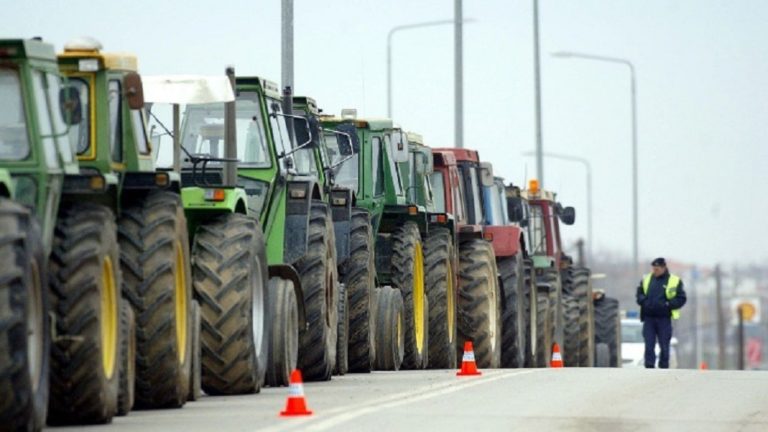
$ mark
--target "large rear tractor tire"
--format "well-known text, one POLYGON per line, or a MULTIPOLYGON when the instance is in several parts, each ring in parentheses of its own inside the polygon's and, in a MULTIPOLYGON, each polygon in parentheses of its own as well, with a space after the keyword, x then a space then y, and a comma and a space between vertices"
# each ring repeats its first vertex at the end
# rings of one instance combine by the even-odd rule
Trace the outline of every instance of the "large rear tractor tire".
POLYGON ((307 253, 294 265, 301 278, 307 324, 307 328, 300 331, 299 357, 298 356, 299 368, 307 381, 324 381, 330 379, 335 366, 338 323, 338 294, 335 240, 330 211, 327 205, 320 201, 312 201, 309 221, 307 253))
POLYGON ((502 330, 502 368, 520 368, 524 366, 526 352, 527 326, 526 318, 525 285, 526 280, 522 252, 514 256, 500 259, 497 264, 501 280, 501 288, 503 293, 502 330))
POLYGON ((133 308, 136 321, 136 408, 168 408, 181 407, 187 401, 191 371, 191 332, 190 308, 192 297, 190 258, 186 219, 179 195, 173 192, 153 191, 133 205, 123 210, 118 226, 123 278, 123 293, 133 308))
POLYGON ((405 314, 405 349, 402 369, 424 369, 428 363, 428 310, 426 304, 426 296, 424 270, 424 253, 420 234, 417 224, 413 222, 406 222, 392 233, 392 280, 394 285, 402 291, 405 314))
POLYGON ((121 354, 120 361, 120 387, 118 395, 118 403, 117 416, 124 416, 128 414, 133 407, 135 400, 135 386, 136 344, 135 319, 133 310, 127 300, 123 299, 120 311, 121 338, 120 343, 120 350, 121 354))
POLYGON ((594 341, 595 337, 593 296, 591 280, 591 273, 590 269, 577 267, 573 269, 574 292, 577 295, 579 303, 579 337, 580 341, 579 346, 579 367, 593 367, 595 362, 595 346, 594 341))
POLYGON ((0 424, 0 428, 11 430, 41 430, 45 423, 48 403, 51 335, 48 316, 48 262, 44 254, 38 226, 30 212, 20 205, 4 198, 0 198, 0 424))
POLYGON ((373 236, 369 211, 353 207, 352 212, 350 232, 350 255, 345 265, 341 266, 339 275, 341 283, 345 284, 349 303, 348 367, 350 372, 370 372, 375 354, 374 349, 374 321, 373 317, 375 309, 375 269, 373 236))
POLYGON ((277 277, 269 279, 269 301, 268 308, 270 319, 270 326, 268 330, 269 347, 266 380, 267 385, 274 387, 285 386, 289 385, 290 373, 297 368, 299 344, 299 318, 298 305, 295 290, 291 281, 277 277))
POLYGON ((195 294, 201 309, 201 342, 202 388, 208 395, 222 395, 243 394, 259 392, 264 380, 267 362, 267 316, 266 312, 268 271, 264 239, 260 226, 256 220, 241 214, 232 213, 219 216, 198 226, 195 237, 192 254, 193 282, 195 294))
MULTIPOLYGON (((497 271, 494 252, 490 243, 482 239, 473 239, 463 242, 460 246, 459 290, 458 311, 458 341, 457 349, 462 351, 465 341, 472 341, 477 365, 481 368, 496 368, 500 367, 502 347, 501 294, 498 284, 497 271)), ((457 351, 457 358, 464 353, 457 351)))
POLYGON ((376 354, 374 364, 375 370, 395 371, 399 370, 404 358, 405 334, 404 336, 405 323, 404 304, 400 290, 385 286, 376 290, 375 336, 376 354))
POLYGON ((348 371, 348 346, 349 324, 349 317, 348 313, 349 307, 349 303, 345 285, 339 284, 338 320, 336 359, 334 375, 345 375, 348 371))
POLYGON ((120 257, 114 214, 106 207, 89 203, 63 205, 58 218, 50 261, 50 286, 56 338, 51 349, 51 372, 48 423, 53 425, 66 424, 105 423, 111 421, 117 410, 119 384, 121 276, 119 263, 120 257))
POLYGON ((191 307, 191 362, 191 372, 188 397, 188 401, 196 401, 200 399, 202 395, 202 386, 201 377, 202 373, 201 358, 201 312, 199 304, 196 300, 192 300, 191 307))
POLYGON ((458 283, 454 267, 456 250, 453 241, 451 231, 445 228, 431 228, 426 240, 424 252, 425 256, 426 291, 429 305, 429 368, 436 369, 455 369, 457 365, 457 327, 456 290, 458 283))
POLYGON ((609 367, 621 367, 621 354, 620 350, 621 346, 621 332, 620 323, 619 304, 618 300, 613 298, 608 297, 603 294, 598 296, 594 302, 595 332, 595 344, 606 344, 609 349, 609 367))
POLYGON ((563 294, 564 325, 564 343, 562 348, 563 352, 563 358, 564 366, 569 367, 575 367, 579 366, 580 341, 579 310, 579 299, 570 294, 563 294))
POLYGON ((547 289, 537 288, 536 293, 536 332, 537 338, 535 350, 535 359, 534 363, 535 367, 544 368, 548 367, 551 359, 552 339, 552 331, 551 327, 552 323, 550 305, 550 295, 547 289))

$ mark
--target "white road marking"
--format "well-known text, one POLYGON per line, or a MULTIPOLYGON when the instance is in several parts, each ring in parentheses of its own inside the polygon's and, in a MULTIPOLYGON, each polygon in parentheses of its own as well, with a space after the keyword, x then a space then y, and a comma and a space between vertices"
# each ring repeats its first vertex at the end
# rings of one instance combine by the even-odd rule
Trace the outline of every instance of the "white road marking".
POLYGON ((484 371, 484 376, 476 378, 456 378, 456 381, 450 381, 419 388, 412 391, 384 397, 358 404, 339 407, 321 413, 317 413, 316 417, 310 418, 286 419, 282 423, 258 430, 269 432, 277 432, 298 429, 305 431, 324 431, 363 416, 369 413, 404 405, 410 403, 430 399, 464 390, 476 386, 493 382, 504 379, 541 371, 547 369, 526 369, 511 371, 484 371))

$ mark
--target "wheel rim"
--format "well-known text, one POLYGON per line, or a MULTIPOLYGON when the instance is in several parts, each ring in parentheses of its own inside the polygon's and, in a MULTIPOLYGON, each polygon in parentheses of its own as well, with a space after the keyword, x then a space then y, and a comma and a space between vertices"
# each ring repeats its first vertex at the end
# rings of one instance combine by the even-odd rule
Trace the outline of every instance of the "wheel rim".
POLYGON ((415 246, 414 256, 413 283, 413 313, 416 348, 420 354, 424 347, 425 328, 424 299, 424 275, 423 254, 421 242, 417 242, 415 246))
POLYGON ((490 344, 492 352, 496 352, 497 338, 497 309, 497 294, 496 290, 492 281, 491 282, 488 305, 489 326, 490 344))
POLYGON ((31 276, 31 290, 27 298, 27 349, 28 369, 33 389, 35 392, 38 387, 42 370, 44 343, 44 315, 41 290, 43 289, 40 279, 39 268, 36 261, 33 260, 30 264, 31 276))
POLYGON ((178 359, 180 364, 184 363, 186 359, 187 343, 187 326, 188 315, 187 294, 185 268, 185 258, 181 244, 178 240, 175 244, 176 266, 174 295, 175 295, 176 334, 177 345, 178 349, 178 359))
POLYGON ((118 327, 118 313, 116 293, 117 289, 114 276, 113 264, 110 257, 106 256, 103 261, 102 268, 101 315, 101 334, 102 364, 103 372, 109 380, 114 374, 117 353, 118 327))
POLYGON ((252 295, 251 302, 251 324, 253 335, 253 339, 256 353, 260 354, 262 345, 265 313, 264 312, 264 287, 262 283, 263 279, 263 270, 261 267, 261 263, 258 258, 253 262, 254 269, 253 276, 250 283, 252 295))
POLYGON ((449 257, 447 264, 447 287, 446 294, 447 314, 448 339, 451 344, 454 340, 455 318, 455 299, 454 294, 453 273, 451 261, 449 257))

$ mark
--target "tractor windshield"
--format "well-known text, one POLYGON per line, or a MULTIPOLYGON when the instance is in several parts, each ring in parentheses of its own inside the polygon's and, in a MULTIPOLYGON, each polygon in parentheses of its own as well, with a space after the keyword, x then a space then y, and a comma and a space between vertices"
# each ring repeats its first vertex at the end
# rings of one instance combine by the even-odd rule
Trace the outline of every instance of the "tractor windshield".
POLYGON ((3 67, 0 71, 0 98, 3 102, 3 107, 0 111, 0 160, 22 160, 29 154, 29 144, 26 125, 26 118, 24 112, 24 105, 22 97, 20 78, 16 70, 3 67))
POLYGON ((507 224, 507 221, 505 220, 500 198, 498 185, 494 184, 493 186, 483 188, 484 198, 484 202, 486 206, 485 210, 489 225, 503 226, 507 224))
POLYGON ((348 188, 357 192, 358 190, 358 152, 351 156, 345 156, 340 148, 340 144, 335 133, 329 132, 324 133, 325 146, 330 164, 332 166, 336 166, 334 172, 335 184, 348 188))
POLYGON ((430 174, 430 178, 429 183, 431 185, 433 193, 432 196, 435 209, 436 212, 446 212, 445 197, 445 187, 444 180, 442 172, 437 171, 430 174))
POLYGON ((388 134, 384 136, 385 142, 385 149, 389 163, 390 172, 393 177, 393 183, 395 191, 395 195, 399 196, 403 196, 403 188, 401 178, 401 176, 398 165, 394 160, 392 152, 391 145, 390 135, 388 134))
MULTIPOLYGON (((190 153, 195 155, 221 158, 225 157, 224 150, 224 103, 215 103, 213 104, 189 105, 186 112, 182 136, 182 145, 190 153)), ((266 143, 264 128, 258 101, 244 98, 238 98, 236 114, 237 144, 237 159, 243 164, 255 167, 271 167, 270 156, 266 143)))
POLYGON ((529 235, 533 248, 533 255, 547 255, 546 234, 546 228, 541 205, 531 203, 530 207, 529 230, 529 235))

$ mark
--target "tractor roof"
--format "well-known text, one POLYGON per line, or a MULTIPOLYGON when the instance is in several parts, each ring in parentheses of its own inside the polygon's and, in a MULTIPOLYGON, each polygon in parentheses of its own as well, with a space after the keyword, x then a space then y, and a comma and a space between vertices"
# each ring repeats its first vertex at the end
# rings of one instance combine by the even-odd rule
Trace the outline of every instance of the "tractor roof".
POLYGON ((78 71, 85 72, 93 72, 104 69, 134 72, 138 70, 136 56, 128 53, 101 53, 102 45, 98 41, 92 38, 82 37, 66 43, 64 52, 59 54, 58 58, 61 63, 71 64, 77 61, 77 65, 78 71))
POLYGON ((144 98, 147 102, 179 104, 197 104, 230 102, 236 100, 228 77, 223 75, 219 76, 185 75, 167 75, 165 76, 146 76, 142 78, 144 98))
POLYGON ((280 99, 282 96, 280 92, 279 87, 275 82, 256 76, 240 76, 236 78, 238 90, 242 86, 247 88, 250 87, 257 87, 262 89, 265 95, 273 98, 280 99))
POLYGON ((299 105, 306 109, 310 113, 314 115, 318 115, 320 111, 317 106, 316 102, 313 98, 305 96, 293 96, 293 102, 295 105, 299 105))
POLYGON ((422 135, 414 132, 406 132, 406 136, 409 143, 411 143, 419 145, 424 146, 424 142, 423 137, 422 135))
POLYGON ((437 166, 456 166, 456 159, 453 153, 444 149, 434 149, 433 147, 432 151, 434 159, 434 164, 437 166))
POLYGON ((53 45, 36 39, 0 39, 0 59, 4 58, 25 59, 23 58, 56 61, 55 51, 53 45))
POLYGON ((436 148, 432 151, 438 151, 442 152, 451 153, 455 158, 457 162, 470 162, 479 163, 479 156, 477 151, 473 150, 465 149, 461 148, 436 148))
POLYGON ((362 119, 354 117, 326 115, 321 116, 321 121, 325 123, 333 123, 335 124, 353 121, 357 128, 366 129, 374 131, 393 129, 394 125, 391 119, 381 118, 372 118, 362 119))

